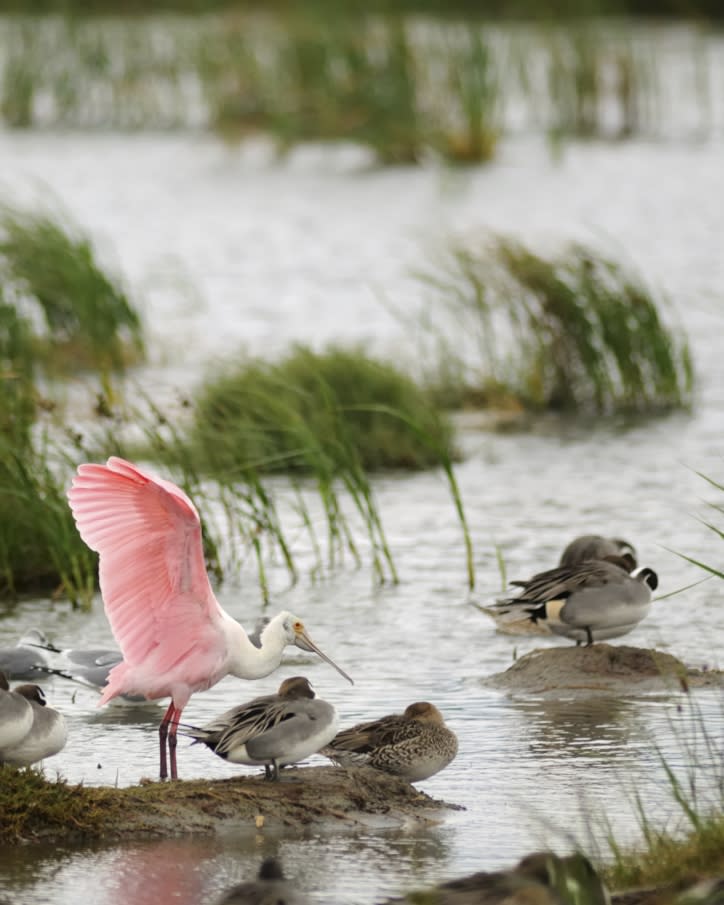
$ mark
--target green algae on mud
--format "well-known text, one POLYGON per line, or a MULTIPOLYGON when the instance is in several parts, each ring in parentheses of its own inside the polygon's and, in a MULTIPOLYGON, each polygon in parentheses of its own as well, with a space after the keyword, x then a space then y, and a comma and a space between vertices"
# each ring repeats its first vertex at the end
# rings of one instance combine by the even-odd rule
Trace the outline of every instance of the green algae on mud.
POLYGON ((460 809, 458 805, 436 801, 399 778, 368 768, 313 767, 284 770, 280 782, 267 782, 259 776, 242 776, 219 780, 197 780, 166 783, 148 781, 128 788, 72 786, 60 778, 52 783, 36 770, 22 770, 0 766, 0 844, 54 840, 108 840, 210 833, 223 829, 258 831, 264 826, 297 826, 314 825, 396 827, 442 820, 445 809, 460 809))

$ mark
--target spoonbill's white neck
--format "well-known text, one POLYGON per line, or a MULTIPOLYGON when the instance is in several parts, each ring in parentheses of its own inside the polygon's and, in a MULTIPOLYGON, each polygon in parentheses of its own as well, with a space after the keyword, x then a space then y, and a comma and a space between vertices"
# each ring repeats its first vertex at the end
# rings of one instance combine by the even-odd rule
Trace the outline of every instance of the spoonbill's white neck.
POLYGON ((230 672, 239 678, 246 679, 262 678, 275 670, 280 664, 284 648, 293 642, 285 625, 285 621, 290 614, 283 611, 271 619, 261 632, 258 646, 251 642, 241 626, 233 620, 236 631, 232 629, 233 635, 229 642, 230 658, 230 672))

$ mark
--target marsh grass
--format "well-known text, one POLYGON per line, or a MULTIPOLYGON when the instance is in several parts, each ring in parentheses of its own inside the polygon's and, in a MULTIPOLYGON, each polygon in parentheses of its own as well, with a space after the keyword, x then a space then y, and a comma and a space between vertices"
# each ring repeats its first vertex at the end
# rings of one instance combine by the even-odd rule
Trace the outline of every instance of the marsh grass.
POLYGON ((276 364, 253 360, 207 381, 196 395, 190 441, 200 467, 212 474, 237 473, 247 467, 262 471, 329 473, 330 479, 342 471, 392 469, 421 469, 441 464, 442 457, 454 457, 452 427, 411 379, 392 365, 372 358, 361 350, 332 347, 321 354, 299 345, 276 364))
POLYGON ((350 562, 356 568, 369 563, 376 582, 397 582, 397 571, 369 475, 370 467, 439 467, 446 478, 463 531, 468 585, 474 585, 473 550, 453 466, 452 427, 428 405, 425 394, 392 367, 374 361, 359 352, 332 350, 320 356, 299 347, 277 368, 253 362, 239 373, 220 376, 177 412, 166 411, 138 391, 130 404, 118 390, 108 395, 102 387, 86 413, 75 413, 82 428, 62 428, 56 413, 49 413, 47 426, 36 425, 21 446, 3 440, 0 463, 0 597, 29 592, 64 593, 79 605, 89 605, 95 591, 97 559, 79 539, 64 494, 78 462, 101 461, 114 453, 135 461, 163 463, 167 470, 149 466, 179 483, 199 507, 207 569, 218 582, 253 564, 264 601, 277 589, 283 574, 292 585, 300 576, 300 560, 313 581, 350 562))
POLYGON ((361 351, 332 348, 321 354, 298 346, 276 365, 253 360, 234 370, 224 371, 203 384, 190 405, 189 431, 173 428, 162 414, 157 412, 157 424, 148 428, 144 448, 133 452, 216 482, 227 528, 245 550, 253 550, 263 591, 268 592, 264 569, 264 550, 277 550, 292 582, 299 575, 269 480, 270 475, 306 535, 315 560, 312 572, 318 575, 336 566, 346 554, 359 566, 362 554, 350 513, 362 524, 377 581, 397 581, 397 573, 369 476, 370 471, 397 468, 413 469, 440 467, 447 479, 456 511, 461 521, 467 553, 468 583, 474 582, 472 549, 462 501, 452 468, 455 456, 451 423, 434 408, 414 382, 391 365, 371 359, 361 351), (320 538, 319 519, 312 513, 321 504, 325 536, 320 538))
POLYGON ((712 131, 712 86, 718 76, 717 63, 704 37, 678 37, 673 55, 662 33, 590 20, 522 29, 496 27, 478 20, 416 19, 390 13, 360 14, 311 8, 302 13, 289 9, 261 15, 237 10, 224 16, 152 18, 55 18, 7 20, 0 37, 4 70, 0 90, 0 111, 6 126, 143 129, 211 127, 229 139, 260 131, 275 138, 283 150, 300 141, 353 141, 371 148, 382 163, 412 163, 434 155, 454 163, 484 162, 494 156, 503 133, 541 128, 556 145, 570 138, 618 138, 692 133, 699 137, 712 131))
MULTIPOLYGON (((47 373, 66 373, 85 368, 103 371, 120 369, 141 359, 143 354, 142 326, 139 316, 118 282, 103 271, 97 261, 90 241, 78 228, 64 226, 49 215, 21 211, 6 207, 0 211, 0 271, 5 299, 33 329, 35 341, 32 353, 47 373)), ((32 345, 25 343, 23 349, 30 354, 32 345)))
MULTIPOLYGON (((608 843, 614 860, 607 869, 607 880, 617 889, 641 886, 678 886, 682 888, 694 878, 720 876, 724 873, 724 756, 716 730, 707 722, 693 695, 686 696, 686 704, 679 707, 679 713, 686 707, 686 728, 678 731, 682 749, 680 758, 673 761, 660 750, 655 748, 656 756, 662 769, 680 820, 664 828, 649 815, 641 799, 636 797, 636 807, 643 845, 624 849, 617 843, 613 834, 609 833, 608 843)), ((677 727, 672 725, 672 732, 677 733, 677 727)))
POLYGON ((14 446, 3 438, 0 442, 0 597, 6 598, 28 593, 66 594, 77 602, 88 601, 95 584, 95 557, 80 539, 67 504, 64 478, 57 477, 68 472, 68 462, 65 469, 51 467, 52 455, 46 444, 47 440, 36 441, 35 446, 14 446))
POLYGON ((578 243, 553 258, 544 258, 514 240, 496 237, 476 245, 454 244, 437 271, 417 275, 428 290, 427 309, 421 321, 420 341, 433 351, 420 357, 438 365, 427 377, 438 395, 461 406, 477 400, 495 404, 498 398, 508 407, 511 399, 533 410, 651 413, 689 405, 694 374, 686 340, 665 323, 659 311, 661 303, 631 270, 578 243), (451 375, 458 374, 458 399, 453 399, 451 375))

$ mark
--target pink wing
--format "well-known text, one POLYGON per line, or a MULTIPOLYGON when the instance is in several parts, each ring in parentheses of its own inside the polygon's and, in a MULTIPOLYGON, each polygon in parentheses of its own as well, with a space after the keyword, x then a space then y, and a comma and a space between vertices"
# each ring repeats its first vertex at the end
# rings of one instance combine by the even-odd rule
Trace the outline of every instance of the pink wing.
POLYGON ((127 667, 152 666, 156 677, 193 683, 208 677, 208 670, 226 655, 221 623, 226 617, 211 589, 204 562, 200 522, 196 509, 186 494, 171 482, 149 475, 123 459, 111 456, 105 464, 81 464, 67 496, 82 539, 100 555, 100 584, 106 612, 114 635, 120 647, 127 667), (196 650, 196 662, 182 663, 196 650))

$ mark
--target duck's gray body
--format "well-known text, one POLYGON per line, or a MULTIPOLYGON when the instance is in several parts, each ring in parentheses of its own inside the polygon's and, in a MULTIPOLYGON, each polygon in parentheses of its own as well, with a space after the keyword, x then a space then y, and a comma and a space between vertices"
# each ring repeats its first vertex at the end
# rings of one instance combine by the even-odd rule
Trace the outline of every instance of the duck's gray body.
POLYGON ((572 567, 591 560, 605 560, 609 558, 620 560, 619 564, 629 572, 633 571, 637 566, 636 552, 634 547, 626 540, 619 538, 611 538, 598 535, 584 535, 576 538, 567 545, 562 554, 559 563, 559 567, 572 567))
POLYGON ((29 701, 25 697, 10 689, 7 676, 4 672, 0 671, 0 751, 6 748, 12 748, 22 740, 31 729, 33 721, 33 711, 29 701))
POLYGON ((203 727, 182 727, 179 731, 206 745, 219 756, 233 763, 252 765, 265 765, 268 778, 277 778, 279 768, 299 761, 317 752, 335 737, 338 725, 336 711, 329 703, 316 699, 309 683, 303 676, 283 681, 277 694, 259 697, 247 703, 231 709, 203 727))
POLYGON ((417 782, 428 778, 446 767, 456 756, 458 748, 457 736, 446 726, 438 709, 427 702, 418 702, 409 706, 403 714, 392 714, 377 720, 361 723, 341 732, 320 752, 342 766, 368 765, 377 769, 400 776, 410 782, 417 782))
POLYGON ((0 749, 0 763, 6 763, 18 766, 28 766, 56 754, 65 746, 67 739, 67 730, 64 718, 58 711, 46 706, 45 697, 38 685, 27 685, 17 686, 14 693, 26 699, 32 711, 32 723, 27 733, 13 745, 9 745, 0 749))
POLYGON ((496 607, 512 618, 526 618, 534 622, 544 621, 552 632, 580 643, 611 639, 628 633, 647 615, 651 601, 651 592, 659 585, 656 573, 645 567, 633 576, 611 561, 585 561, 578 566, 558 568, 537 574, 527 581, 516 583, 523 588, 519 596, 499 602, 496 607))
MULTIPOLYGON (((567 545, 561 556, 558 568, 574 569, 582 564, 592 561, 607 561, 617 566, 626 573, 630 573, 637 567, 636 552, 634 548, 628 541, 618 538, 610 538, 599 535, 584 535, 576 538, 567 545)), ((522 609, 510 605, 515 602, 515 598, 502 598, 491 605, 478 607, 495 621, 498 630, 504 633, 529 635, 542 634, 546 635, 555 632, 553 621, 543 618, 533 619, 522 609)), ((526 588, 537 576, 530 580, 510 582, 514 586, 526 588)), ((538 575, 545 575, 556 570, 549 570, 538 575)))
POLYGON ((229 890, 215 905, 308 905, 308 899, 294 887, 293 883, 285 879, 279 862, 273 858, 268 858, 263 861, 256 880, 242 883, 229 890))
POLYGON ((0 648, 0 669, 10 680, 22 680, 37 679, 42 676, 42 667, 47 665, 48 661, 41 648, 48 642, 43 633, 35 628, 26 633, 18 642, 16 646, 7 648, 0 648))

